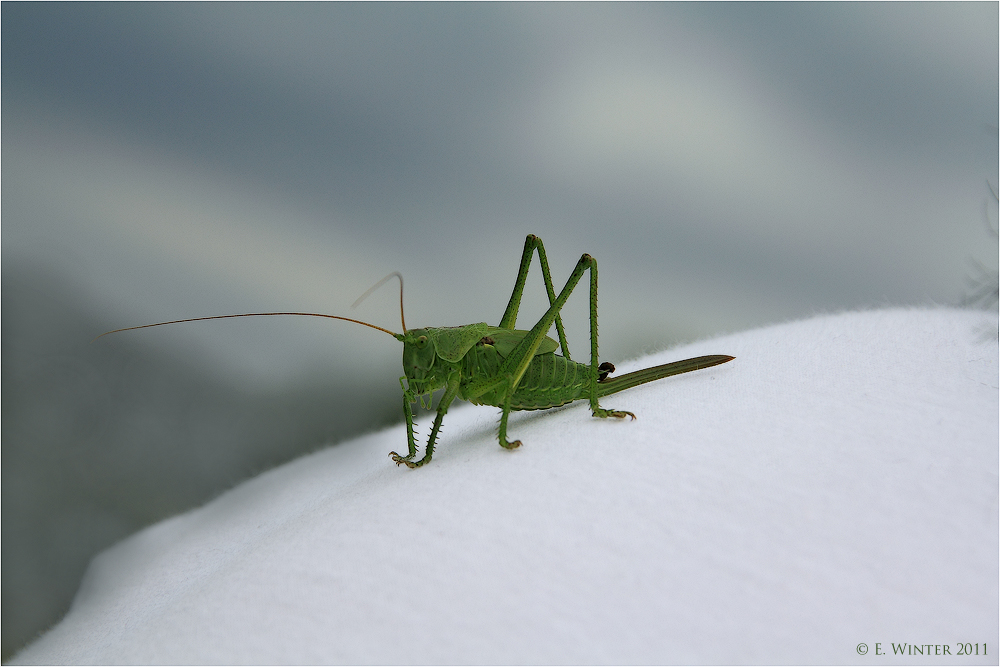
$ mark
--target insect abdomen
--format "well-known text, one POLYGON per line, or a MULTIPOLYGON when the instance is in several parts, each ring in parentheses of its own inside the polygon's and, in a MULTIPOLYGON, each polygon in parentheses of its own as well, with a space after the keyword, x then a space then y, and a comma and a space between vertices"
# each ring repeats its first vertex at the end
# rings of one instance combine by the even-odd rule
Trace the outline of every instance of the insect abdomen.
POLYGON ((564 405, 585 396, 589 367, 551 353, 534 357, 513 395, 511 409, 518 410, 542 409, 564 405))
MULTIPOLYGON (((585 396, 588 367, 552 353, 534 356, 512 397, 511 410, 543 409, 564 405, 585 396)), ((463 374, 472 381, 478 376, 495 377, 503 360, 492 345, 482 345, 474 348, 465 356, 463 374)), ((503 401, 502 391, 498 388, 469 400, 475 404, 500 406, 503 401)))

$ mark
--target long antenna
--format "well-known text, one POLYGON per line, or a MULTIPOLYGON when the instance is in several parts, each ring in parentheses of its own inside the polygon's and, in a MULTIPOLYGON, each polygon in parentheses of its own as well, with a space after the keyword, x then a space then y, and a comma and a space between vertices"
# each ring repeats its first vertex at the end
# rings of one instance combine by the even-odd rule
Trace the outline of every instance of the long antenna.
POLYGON ((405 324, 405 320, 403 310, 403 278, 400 272, 392 272, 379 281, 369 289, 351 305, 352 309, 356 308, 360 303, 394 276, 399 279, 400 287, 400 306, 401 322, 404 335, 407 330, 405 324))
POLYGON ((253 313, 215 316, 192 318, 157 323, 117 329, 103 333, 93 339, 94 341, 103 336, 115 333, 145 328, 188 322, 219 319, 262 316, 277 316, 281 315, 319 317, 346 321, 358 324, 381 331, 400 339, 401 335, 384 328, 362 321, 350 318, 325 314, 300 312, 271 312, 267 313, 253 313))

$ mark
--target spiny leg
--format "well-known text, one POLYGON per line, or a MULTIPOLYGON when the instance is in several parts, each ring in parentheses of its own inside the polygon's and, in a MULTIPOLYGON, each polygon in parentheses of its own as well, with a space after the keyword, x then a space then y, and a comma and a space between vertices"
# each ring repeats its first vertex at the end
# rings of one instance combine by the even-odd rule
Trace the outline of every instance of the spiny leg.
MULTIPOLYGON (((420 460, 415 462, 411 460, 416 455, 416 447, 412 432, 412 412, 407 403, 404 407, 404 412, 407 416, 409 444, 409 454, 404 457, 394 452, 390 452, 390 457, 397 465, 404 464, 411 469, 422 466, 431 461, 436 439, 449 406, 457 394, 460 380, 460 372, 456 370, 449 375, 445 391, 439 402, 435 419, 425 450, 425 454, 420 460)), ((408 397, 404 396, 404 401, 408 397)))
MULTIPOLYGON (((518 272, 511 298, 499 325, 500 328, 514 329, 518 312, 533 252, 537 248, 545 288, 551 306, 555 302, 556 297, 547 259, 541 239, 533 234, 528 234, 526 239, 518 272)), ((557 312, 555 321, 562 357, 570 358, 569 352, 561 317, 557 312)))
MULTIPOLYGON (((593 415, 598 417, 635 418, 634 414, 626 411, 604 409, 598 404, 597 384, 600 373, 598 366, 597 284, 597 261, 591 256, 585 253, 578 262, 562 290, 549 309, 504 361, 499 372, 510 379, 511 391, 515 390, 529 364, 541 338, 558 317, 561 310, 584 273, 589 269, 590 275, 591 362, 589 370, 590 400, 593 415)), ((530 245, 526 241, 526 248, 530 245)))
POLYGON ((503 447, 510 450, 518 448, 522 444, 520 440, 516 440, 512 442, 507 441, 506 435, 507 425, 510 409, 512 394, 514 392, 509 392, 502 409, 499 431, 499 444, 503 447))
POLYGON ((599 371, 597 363, 596 316, 596 260, 585 253, 578 262, 562 290, 549 309, 505 359, 500 368, 496 379, 479 387, 467 388, 467 394, 474 396, 489 389, 496 389, 498 384, 502 381, 505 398, 500 428, 500 444, 506 447, 515 443, 506 443, 506 425, 513 394, 530 363, 541 339, 559 313, 585 272, 590 268, 591 274, 591 314, 592 336, 592 360, 590 368, 591 406, 595 416, 604 417, 612 416, 621 418, 634 415, 625 411, 605 410, 597 404, 596 388, 599 371))
MULTIPOLYGON (((505 358, 494 378, 484 381, 471 383, 466 389, 466 398, 473 398, 491 390, 497 389, 499 384, 504 384, 505 405, 501 420, 500 440, 503 446, 506 441, 506 421, 512 396, 529 365, 542 339, 556 318, 585 272, 590 268, 591 274, 591 347, 592 357, 589 371, 590 401, 594 416, 623 418, 627 416, 634 418, 633 414, 627 411, 607 410, 599 406, 597 398, 597 382, 599 377, 597 339, 597 282, 596 259, 585 253, 578 262, 562 290, 548 310, 505 358)), ((516 305, 517 289, 511 303, 516 305)))
POLYGON ((394 453, 389 455, 397 465, 403 464, 412 469, 423 466, 431 460, 433 453, 436 439, 442 423, 445 412, 439 410, 435 418, 434 424, 425 449, 425 455, 419 460, 415 462, 411 460, 412 456, 402 457, 394 453))
POLYGON ((598 404, 597 387, 601 370, 598 365, 598 332, 597 309, 598 272, 596 260, 588 255, 584 258, 589 258, 590 280, 590 314, 591 336, 591 359, 589 375, 590 393, 590 402, 593 416, 603 418, 611 417, 620 418, 629 417, 634 420, 635 416, 632 412, 603 408, 598 404))
POLYGON ((403 408, 407 431, 408 453, 405 457, 399 455, 394 451, 390 452, 390 456, 397 464, 401 461, 408 461, 415 457, 416 453, 416 445, 414 433, 414 422, 411 404, 415 401, 416 398, 404 383, 406 379, 404 376, 400 378, 400 383, 404 390, 403 395, 403 408))

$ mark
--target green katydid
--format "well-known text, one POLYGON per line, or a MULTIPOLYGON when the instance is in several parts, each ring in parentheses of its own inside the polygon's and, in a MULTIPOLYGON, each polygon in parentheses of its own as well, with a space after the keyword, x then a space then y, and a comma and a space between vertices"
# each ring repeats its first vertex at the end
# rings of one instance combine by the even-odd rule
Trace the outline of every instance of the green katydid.
POLYGON ((362 296, 355 305, 393 276, 400 279, 400 310, 403 333, 398 333, 352 318, 315 313, 291 312, 254 313, 193 318, 117 329, 106 334, 184 322, 254 316, 292 315, 330 318, 356 323, 387 333, 403 343, 403 410, 406 422, 408 454, 389 453, 395 463, 417 468, 431 461, 440 427, 451 403, 457 398, 479 405, 500 407, 499 444, 506 449, 516 449, 522 442, 507 440, 507 424, 510 411, 545 409, 588 398, 594 417, 636 418, 632 412, 601 408, 599 398, 651 381, 728 362, 735 357, 724 355, 702 356, 640 370, 610 379, 615 366, 606 362, 598 365, 597 319, 597 261, 587 253, 581 257, 561 292, 556 296, 541 238, 527 235, 512 296, 498 326, 479 323, 455 327, 407 329, 403 315, 402 275, 391 273, 362 296), (571 361, 560 313, 578 281, 590 270, 590 310, 591 356, 589 365, 571 361), (550 307, 529 331, 514 329, 531 259, 537 250, 550 307), (443 390, 422 459, 417 460, 412 404, 419 400, 426 404, 437 390, 443 390), (559 343, 545 335, 555 323, 559 343))

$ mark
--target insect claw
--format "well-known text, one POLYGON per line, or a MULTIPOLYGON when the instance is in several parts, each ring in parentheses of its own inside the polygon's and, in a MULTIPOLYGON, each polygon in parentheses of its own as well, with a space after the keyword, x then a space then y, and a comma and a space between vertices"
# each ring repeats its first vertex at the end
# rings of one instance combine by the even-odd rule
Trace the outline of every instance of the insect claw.
POLYGON ((627 411, 613 410, 608 410, 600 408, 592 412, 593 416, 602 418, 613 417, 621 419, 627 416, 633 420, 637 419, 633 413, 627 411))
POLYGON ((409 460, 412 456, 407 456, 405 457, 400 455, 394 451, 389 453, 389 457, 398 465, 405 463, 409 466, 409 460))

